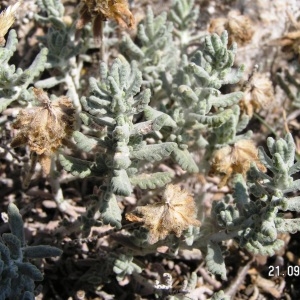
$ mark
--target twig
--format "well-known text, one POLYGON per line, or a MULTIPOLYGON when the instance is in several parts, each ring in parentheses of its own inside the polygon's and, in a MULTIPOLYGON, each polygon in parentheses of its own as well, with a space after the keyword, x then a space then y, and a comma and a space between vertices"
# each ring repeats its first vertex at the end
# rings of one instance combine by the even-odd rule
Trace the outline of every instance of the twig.
POLYGON ((213 286, 215 290, 219 290, 221 288, 222 284, 218 281, 211 277, 202 266, 204 265, 202 264, 196 269, 196 273, 198 270, 199 272, 200 273, 204 280, 212 286, 213 286))
POLYGON ((279 137, 278 135, 271 126, 256 113, 254 111, 253 116, 255 117, 264 125, 268 128, 271 133, 275 135, 274 136, 276 137, 277 140, 279 137))
POLYGON ((31 162, 30 167, 28 171, 29 172, 26 172, 23 183, 22 182, 22 187, 23 189, 27 189, 30 183, 32 177, 35 171, 35 168, 37 163, 38 157, 36 153, 34 152, 32 152, 30 158, 31 158, 31 162))
POLYGON ((226 296, 229 296, 232 300, 238 289, 244 280, 253 261, 253 259, 251 259, 245 266, 240 268, 236 277, 231 284, 225 291, 226 296))

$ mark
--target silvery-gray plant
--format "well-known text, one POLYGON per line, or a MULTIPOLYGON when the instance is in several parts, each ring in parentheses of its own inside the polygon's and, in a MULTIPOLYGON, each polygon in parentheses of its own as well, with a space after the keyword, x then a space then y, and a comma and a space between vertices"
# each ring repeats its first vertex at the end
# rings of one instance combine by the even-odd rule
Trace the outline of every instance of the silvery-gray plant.
POLYGON ((1 279, 0 284, 0 299, 3 300, 7 299, 12 300, 31 300, 35 299, 34 291, 35 287, 34 281, 43 281, 43 274, 30 260, 37 258, 42 258, 60 256, 63 251, 56 247, 46 245, 28 246, 25 241, 24 226, 22 218, 17 207, 12 202, 8 207, 8 222, 11 233, 3 233, 0 240, 0 275, 1 279))

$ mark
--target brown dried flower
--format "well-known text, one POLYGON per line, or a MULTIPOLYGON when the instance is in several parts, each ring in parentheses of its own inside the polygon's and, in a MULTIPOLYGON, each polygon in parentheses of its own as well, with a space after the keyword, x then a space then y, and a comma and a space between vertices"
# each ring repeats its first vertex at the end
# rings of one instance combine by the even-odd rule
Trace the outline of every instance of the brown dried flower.
POLYGON ((239 173, 245 176, 251 166, 251 162, 255 162, 257 166, 261 171, 265 172, 266 170, 265 166, 259 161, 258 156, 258 151, 252 140, 244 140, 237 141, 234 145, 230 146, 229 145, 215 151, 213 154, 210 174, 224 174, 218 187, 223 187, 228 181, 230 177, 234 174, 239 173))
POLYGON ((0 17, 0 46, 4 46, 5 42, 4 36, 5 36, 9 29, 13 24, 15 20, 15 14, 20 5, 20 2, 18 2, 13 5, 9 6, 8 7, 7 9, 1 12, 0 17))
POLYGON ((241 109, 246 112, 246 114, 252 117, 254 112, 258 111, 262 108, 269 108, 274 98, 273 86, 271 81, 266 74, 255 73, 248 84, 244 93, 244 96, 240 103, 241 109))
POLYGON ((242 15, 236 11, 231 11, 226 18, 220 18, 212 19, 209 26, 209 32, 214 33, 221 35, 224 30, 227 30, 229 35, 229 45, 235 42, 240 46, 247 44, 251 40, 254 33, 253 25, 249 17, 242 15))
POLYGON ((74 109, 71 101, 67 96, 62 96, 53 101, 48 98, 47 93, 40 89, 33 88, 34 92, 41 105, 36 107, 21 110, 16 120, 13 125, 13 128, 21 130, 19 132, 14 138, 11 143, 11 147, 18 147, 27 143, 32 152, 36 153, 38 160, 42 167, 45 174, 49 174, 51 162, 51 158, 53 154, 62 144, 64 139, 68 137, 72 134, 73 130, 75 109, 74 109))
POLYGON ((294 29, 287 33, 279 39, 275 40, 275 44, 282 46, 282 50, 292 57, 295 55, 297 56, 299 61, 300 61, 300 22, 296 20, 294 16, 289 12, 288 11, 288 16, 292 25, 293 28, 294 29))
POLYGON ((93 21, 93 30, 95 39, 99 39, 101 35, 102 27, 102 22, 108 19, 112 19, 116 21, 120 26, 124 27, 133 28, 135 24, 135 21, 133 16, 129 9, 127 0, 81 0, 80 18, 77 23, 77 29, 81 29, 86 24, 91 21, 93 21))
POLYGON ((190 225, 199 226, 202 224, 196 218, 197 211, 193 197, 185 189, 181 189, 179 185, 175 185, 169 184, 165 190, 161 202, 144 206, 140 206, 135 209, 133 213, 126 214, 126 219, 133 222, 143 222, 145 227, 149 228, 149 238, 148 240, 149 244, 153 244, 160 240, 164 239, 171 233, 175 233, 176 237, 180 237, 183 231, 187 229, 190 225))

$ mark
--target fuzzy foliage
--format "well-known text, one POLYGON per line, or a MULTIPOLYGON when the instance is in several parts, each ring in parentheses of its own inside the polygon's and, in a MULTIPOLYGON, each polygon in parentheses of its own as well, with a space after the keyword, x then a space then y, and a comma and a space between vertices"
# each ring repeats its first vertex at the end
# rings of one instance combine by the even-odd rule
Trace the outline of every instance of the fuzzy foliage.
POLYGON ((225 278, 226 274, 225 264, 219 242, 229 239, 234 239, 240 246, 255 254, 268 255, 272 255, 284 245, 283 241, 278 238, 278 233, 294 233, 300 230, 300 223, 299 218, 293 218, 285 219, 284 211, 300 211, 300 204, 299 197, 292 197, 288 196, 289 193, 299 191, 299 180, 294 180, 292 175, 300 171, 299 162, 295 162, 295 145, 290 133, 283 139, 275 140, 271 138, 267 140, 270 157, 261 147, 259 150, 259 159, 269 171, 271 175, 266 174, 253 164, 248 174, 248 182, 246 183, 242 175, 235 176, 235 188, 232 197, 227 197, 224 201, 214 202, 210 218, 206 220, 203 225, 204 230, 200 234, 201 238, 194 243, 194 246, 198 244, 201 249, 208 254, 206 260, 208 269, 212 272, 219 274, 225 278), (210 243, 209 249, 206 243, 210 243))
POLYGON ((99 191, 97 204, 104 222, 120 228, 121 215, 116 196, 127 196, 131 194, 135 183, 144 188, 154 188, 162 186, 170 181, 172 176, 167 172, 152 173, 148 176, 142 174, 142 180, 138 183, 137 174, 139 163, 146 161, 155 162, 169 156, 177 144, 170 142, 155 144, 147 144, 144 137, 166 126, 172 127, 177 126, 170 117, 149 107, 150 95, 149 89, 141 91, 142 75, 134 61, 130 66, 125 60, 116 59, 109 70, 106 64, 102 63, 100 71, 101 79, 100 83, 94 78, 90 78, 90 96, 81 98, 81 102, 85 111, 81 115, 83 122, 89 126, 107 126, 107 134, 100 139, 95 137, 87 137, 77 132, 73 135, 79 148, 85 151, 92 149, 97 152, 101 151, 101 155, 96 156, 94 162, 89 162, 61 155, 60 160, 65 169, 75 175, 86 176, 105 176, 105 180, 99 191), (147 120, 135 124, 133 116, 147 111, 147 120))
POLYGON ((11 233, 4 233, 0 242, 0 273, 1 277, 0 290, 0 299, 8 299, 12 300, 21 299, 35 299, 34 292, 34 281, 43 281, 43 276, 40 270, 34 265, 29 262, 28 259, 51 257, 58 256, 62 254, 61 250, 55 247, 43 245, 35 246, 27 246, 25 242, 23 224, 22 218, 17 207, 11 203, 8 208, 8 221, 11 233))
POLYGON ((41 9, 41 13, 35 16, 36 20, 40 23, 46 25, 51 25, 46 35, 37 38, 42 42, 43 46, 49 50, 49 54, 47 58, 47 68, 56 68, 60 70, 61 74, 48 78, 44 81, 38 83, 35 87, 48 88, 64 81, 64 76, 70 68, 70 59, 76 57, 81 51, 82 45, 80 41, 78 42, 75 41, 75 28, 69 24, 64 17, 64 7, 59 0, 39 0, 37 3, 41 9))
POLYGON ((176 69, 176 61, 178 58, 178 51, 175 46, 172 36, 172 32, 173 28, 172 23, 167 21, 167 14, 163 13, 156 17, 154 17, 151 7, 147 7, 146 16, 144 20, 138 26, 138 31, 137 36, 140 46, 139 46, 133 41, 129 35, 125 35, 121 45, 121 51, 129 61, 134 59, 139 63, 139 67, 142 72, 144 83, 147 86, 154 88, 163 85, 165 80, 164 72, 173 73, 176 69))
POLYGON ((117 275, 116 277, 118 281, 119 281, 123 280, 126 275, 130 275, 134 272, 140 273, 143 271, 142 270, 138 265, 133 262, 133 257, 129 255, 121 254, 114 262, 113 272, 117 275))
POLYGON ((18 43, 18 41, 15 30, 11 30, 8 36, 5 47, 0 47, 0 113, 9 105, 16 100, 20 100, 31 101, 33 98, 32 94, 27 90, 28 87, 40 73, 44 70, 47 57, 48 49, 42 49, 30 66, 23 71, 20 67, 16 69, 15 65, 8 64, 11 58, 16 50, 18 43))
POLYGON ((204 160, 209 160, 209 157, 217 145, 225 145, 235 140, 237 131, 243 128, 247 125, 247 120, 240 118, 240 110, 236 108, 236 104, 242 99, 243 92, 235 92, 223 95, 219 90, 224 84, 232 84, 238 82, 242 74, 243 66, 236 71, 233 66, 236 49, 234 45, 227 50, 228 37, 225 31, 220 37, 214 34, 205 38, 204 50, 198 50, 190 59, 184 55, 173 82, 173 93, 171 97, 174 101, 169 113, 177 123, 178 127, 167 138, 168 141, 176 142, 178 145, 178 150, 174 151, 172 155, 174 160, 184 169, 193 172, 197 171, 198 167, 193 166, 193 159, 190 152, 199 147, 207 149, 207 156, 204 160), (227 134, 226 139, 224 134, 227 134))

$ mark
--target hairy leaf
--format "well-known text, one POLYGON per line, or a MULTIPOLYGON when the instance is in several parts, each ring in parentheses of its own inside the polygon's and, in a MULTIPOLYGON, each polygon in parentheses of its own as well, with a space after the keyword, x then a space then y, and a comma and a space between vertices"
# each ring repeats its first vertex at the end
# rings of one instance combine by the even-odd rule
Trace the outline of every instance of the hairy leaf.
POLYGON ((140 149, 131 153, 131 158, 136 158, 141 160, 154 161, 158 161, 165 157, 166 157, 170 156, 171 152, 177 147, 176 143, 170 142, 165 142, 167 143, 160 144, 146 145, 140 149))
POLYGON ((142 189, 153 189, 164 186, 168 183, 170 183, 173 176, 172 173, 168 172, 155 172, 157 173, 147 174, 142 174, 135 176, 131 177, 130 180, 132 184, 137 186, 142 189))
POLYGON ((102 197, 100 207, 100 211, 104 224, 109 224, 117 228, 121 228, 121 222, 122 218, 120 209, 117 203, 117 201, 115 195, 111 193, 107 192, 108 193, 104 196, 107 198, 103 199, 102 197))
POLYGON ((208 270, 214 274, 216 274, 220 275, 223 280, 227 280, 226 269, 224 259, 220 247, 217 243, 210 241, 207 244, 207 253, 205 259, 208 270))
POLYGON ((121 169, 123 170, 114 170, 114 175, 111 180, 111 184, 112 190, 116 195, 129 196, 132 192, 132 187, 126 171, 127 170, 121 169))
POLYGON ((191 153, 187 150, 186 149, 182 150, 177 147, 173 150, 171 157, 180 165, 180 167, 183 169, 191 173, 195 173, 199 171, 198 167, 192 157, 191 153))
POLYGON ((56 247, 45 245, 40 245, 36 246, 29 246, 24 248, 23 250, 23 254, 25 258, 42 258, 59 256, 62 254, 62 250, 56 247))

